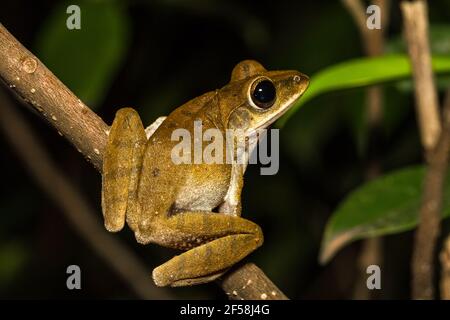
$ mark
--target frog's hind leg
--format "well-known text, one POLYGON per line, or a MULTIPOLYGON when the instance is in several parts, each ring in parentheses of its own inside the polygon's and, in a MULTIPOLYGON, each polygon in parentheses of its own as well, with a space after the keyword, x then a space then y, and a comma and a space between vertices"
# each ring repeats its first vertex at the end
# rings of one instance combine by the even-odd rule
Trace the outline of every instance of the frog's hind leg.
POLYGON ((154 269, 153 274, 153 279, 158 286, 180 286, 204 283, 214 280, 236 263, 241 260, 261 245, 263 241, 263 237, 260 227, 251 221, 239 217, 207 212, 184 212, 164 220, 160 223, 177 235, 171 244, 165 244, 175 248, 184 249, 190 249, 154 269))
POLYGON ((124 226, 126 214, 134 214, 131 212, 137 210, 137 194, 138 182, 142 166, 142 160, 147 139, 146 134, 138 113, 134 109, 128 108, 123 108, 117 112, 109 134, 107 146, 104 153, 103 161, 102 184, 102 207, 105 226, 107 230, 113 232, 121 230, 124 226))

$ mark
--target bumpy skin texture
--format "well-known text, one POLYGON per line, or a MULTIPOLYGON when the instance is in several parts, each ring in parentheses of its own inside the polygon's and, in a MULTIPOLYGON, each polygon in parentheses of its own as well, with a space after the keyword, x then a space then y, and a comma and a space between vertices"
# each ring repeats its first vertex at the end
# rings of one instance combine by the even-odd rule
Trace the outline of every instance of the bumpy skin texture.
POLYGON ((263 236, 260 228, 255 223, 240 217, 241 211, 240 197, 243 184, 243 176, 246 165, 238 164, 175 164, 171 158, 172 149, 180 142, 171 140, 172 132, 178 128, 188 129, 194 137, 194 121, 201 120, 203 132, 210 128, 217 128, 225 135, 225 129, 242 129, 245 135, 261 128, 265 128, 280 116, 298 99, 308 86, 308 77, 296 71, 266 71, 258 62, 247 60, 238 64, 233 70, 230 83, 220 89, 207 93, 188 102, 175 110, 157 127, 157 122, 149 132, 154 131, 148 139, 138 114, 132 108, 125 108, 118 111, 110 132, 103 163, 102 186, 102 205, 106 228, 112 232, 121 230, 126 222, 135 234, 137 241, 144 244, 153 243, 186 251, 153 270, 153 279, 158 286, 179 286, 203 283, 215 279, 262 244, 263 236), (260 109, 251 102, 251 91, 255 83, 263 79, 270 79, 276 90, 276 100, 269 109, 260 109), (213 212, 214 208, 218 208, 218 212, 213 212))

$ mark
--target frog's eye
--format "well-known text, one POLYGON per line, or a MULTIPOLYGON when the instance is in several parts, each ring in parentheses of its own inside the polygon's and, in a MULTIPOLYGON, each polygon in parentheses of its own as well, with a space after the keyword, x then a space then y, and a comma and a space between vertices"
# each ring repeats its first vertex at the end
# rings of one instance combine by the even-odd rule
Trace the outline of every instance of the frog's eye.
POLYGON ((251 88, 250 93, 250 97, 253 104, 262 109, 267 109, 271 107, 274 103, 276 98, 276 90, 274 84, 270 80, 266 78, 262 78, 254 82, 251 88))

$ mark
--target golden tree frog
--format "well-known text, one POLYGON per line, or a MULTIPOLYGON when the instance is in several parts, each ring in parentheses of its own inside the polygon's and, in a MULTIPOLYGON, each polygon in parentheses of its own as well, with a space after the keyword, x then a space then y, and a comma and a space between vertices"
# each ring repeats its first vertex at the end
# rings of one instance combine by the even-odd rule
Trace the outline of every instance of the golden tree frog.
POLYGON ((117 112, 110 131, 103 161, 102 182, 102 207, 105 226, 108 231, 115 232, 121 230, 126 222, 134 233, 137 241, 142 244, 155 243, 162 246, 184 250, 180 255, 176 256, 153 270, 153 279, 157 286, 181 286, 204 283, 215 279, 262 244, 264 235, 258 225, 241 217, 241 194, 246 163, 173 163, 173 149, 179 143, 171 138, 174 130, 182 128, 193 132, 193 121, 201 121, 204 130, 214 128, 224 134, 226 130, 240 129, 241 134, 247 135, 259 129, 266 128, 290 108, 308 87, 309 78, 298 71, 268 71, 258 62, 246 59, 235 66, 231 75, 231 81, 220 89, 206 93, 184 104, 165 117, 160 118, 145 130, 137 111, 125 107, 117 112))

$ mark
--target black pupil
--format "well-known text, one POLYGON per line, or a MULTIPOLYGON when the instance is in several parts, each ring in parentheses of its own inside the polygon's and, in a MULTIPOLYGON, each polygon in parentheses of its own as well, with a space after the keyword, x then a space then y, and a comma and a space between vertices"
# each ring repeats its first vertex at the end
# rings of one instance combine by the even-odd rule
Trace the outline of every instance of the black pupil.
POLYGON ((257 84, 253 92, 252 97, 253 100, 255 104, 259 107, 264 108, 268 108, 272 106, 274 102, 276 95, 276 91, 274 86, 272 82, 268 80, 263 80, 257 84))

